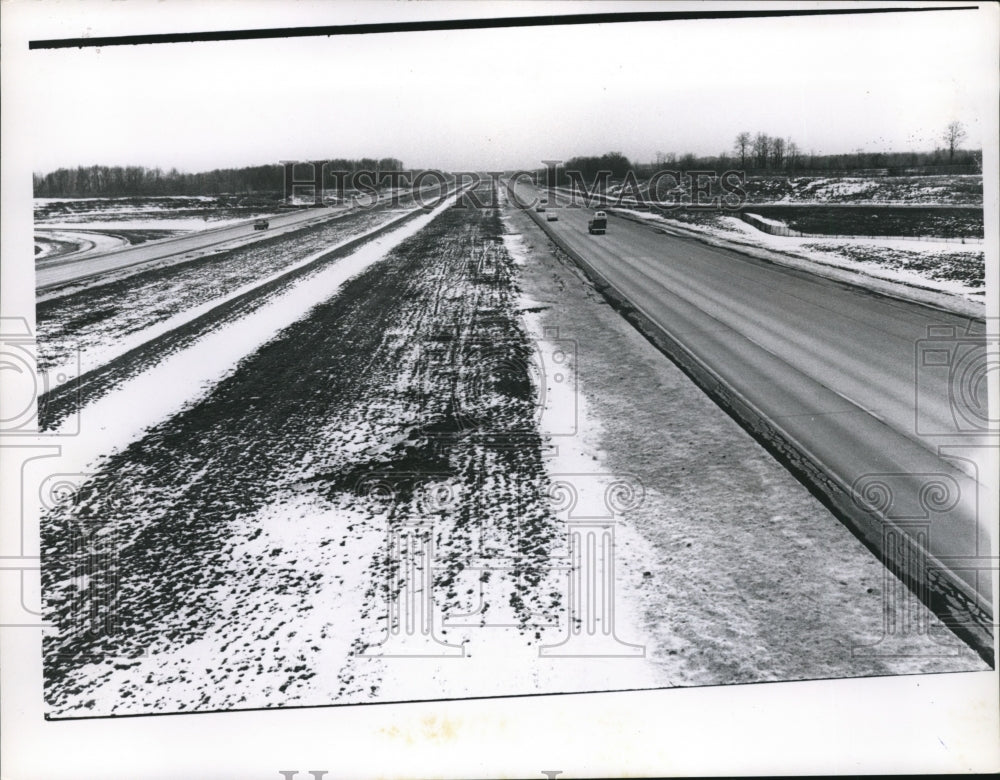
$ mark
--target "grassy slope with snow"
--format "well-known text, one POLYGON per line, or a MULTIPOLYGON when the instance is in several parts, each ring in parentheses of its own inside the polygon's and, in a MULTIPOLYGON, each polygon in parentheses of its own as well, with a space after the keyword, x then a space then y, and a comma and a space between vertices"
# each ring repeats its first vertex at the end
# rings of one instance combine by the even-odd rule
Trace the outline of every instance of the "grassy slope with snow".
POLYGON ((782 176, 750 177, 746 180, 745 189, 748 203, 756 204, 771 203, 883 203, 975 205, 983 203, 982 176, 943 176, 875 177, 786 177, 782 176))

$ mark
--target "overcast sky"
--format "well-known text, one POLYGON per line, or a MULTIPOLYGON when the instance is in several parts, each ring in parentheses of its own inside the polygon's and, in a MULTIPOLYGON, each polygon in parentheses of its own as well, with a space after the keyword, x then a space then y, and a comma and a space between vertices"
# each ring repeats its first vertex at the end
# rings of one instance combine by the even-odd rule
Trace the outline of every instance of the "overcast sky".
MULTIPOLYGON (((615 150, 641 162, 653 160, 657 152, 716 154, 729 150, 741 129, 791 137, 804 151, 827 152, 934 149, 948 121, 961 120, 969 131, 965 147, 981 147, 984 112, 997 108, 985 75, 995 71, 995 31, 984 29, 973 11, 837 17, 690 21, 455 32, 434 32, 32 51, 30 55, 32 162, 35 171, 87 164, 135 164, 193 171, 287 160, 395 156, 410 166, 439 166, 451 169, 502 169, 537 166, 540 161, 615 150)), ((436 15, 454 18, 483 16, 488 7, 455 3, 436 15)), ((295 24, 337 24, 356 20, 326 12, 293 19, 295 24)), ((608 10, 598 3, 564 12, 608 10)))

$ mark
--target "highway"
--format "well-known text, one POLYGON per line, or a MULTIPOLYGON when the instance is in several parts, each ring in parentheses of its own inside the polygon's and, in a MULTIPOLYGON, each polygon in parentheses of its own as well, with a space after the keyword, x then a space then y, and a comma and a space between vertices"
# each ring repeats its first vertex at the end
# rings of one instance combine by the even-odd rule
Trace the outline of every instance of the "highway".
POLYGON ((271 226, 265 231, 254 231, 252 220, 229 226, 210 229, 142 244, 96 255, 39 262, 36 271, 36 290, 41 291, 141 264, 215 246, 232 241, 257 236, 264 238, 283 232, 296 229, 346 213, 347 207, 327 208, 303 209, 267 218, 271 226))
MULTIPOLYGON (((103 362, 42 393, 39 397, 39 421, 44 429, 51 429, 83 405, 94 401, 126 377, 136 375, 183 345, 191 345, 224 321, 243 316, 257 308, 269 298, 329 263, 347 256, 369 242, 376 242, 412 220, 428 213, 430 203, 441 204, 454 197, 456 190, 451 188, 444 194, 425 187, 421 198, 404 207, 379 212, 379 217, 362 232, 316 252, 311 251, 299 261, 270 272, 248 284, 244 281, 233 294, 205 300, 190 317, 174 318, 174 324, 168 329, 159 328, 161 321, 149 323, 150 328, 131 333, 146 339, 133 342, 134 346, 109 356, 105 352, 103 362)), ((300 222, 281 220, 278 235, 314 221, 341 219, 346 220, 359 216, 358 210, 341 210, 300 222)), ((272 256, 278 253, 279 242, 263 248, 264 252, 272 256)), ((184 238, 196 239, 205 238, 202 232, 184 238)), ((313 213, 332 209, 312 209, 313 213)), ((97 275, 106 272, 89 270, 97 275)), ((266 235, 271 231, 257 231, 266 235)), ((149 258, 137 262, 148 262, 149 258)))
MULTIPOLYGON (((986 352, 983 325, 954 315, 681 237, 612 215, 605 235, 588 235, 587 225, 592 209, 559 207, 557 222, 533 213, 550 235, 639 312, 641 319, 663 336, 657 342, 824 500, 876 554, 883 555, 915 588, 930 588, 932 605, 960 635, 976 644, 982 655, 992 642, 988 625, 993 613, 989 568, 991 522, 984 510, 994 499, 997 436, 984 433, 986 352), (960 364, 957 370, 941 364, 946 360, 960 364)), ((532 187, 519 185, 519 197, 527 203, 538 194, 532 187)))
MULTIPOLYGON (((269 229, 256 232, 253 227, 254 219, 223 227, 219 227, 96 254, 39 261, 36 265, 36 292, 42 292, 116 271, 157 260, 180 257, 190 252, 195 252, 234 241, 244 243, 255 238, 260 240, 296 230, 310 225, 357 212, 358 207, 353 205, 341 205, 336 207, 304 208, 267 217, 269 229)), ((420 187, 421 206, 440 198, 439 188, 435 182, 420 187)), ((401 197, 404 209, 415 197, 410 191, 400 191, 396 197, 401 197)), ((390 192, 384 191, 378 197, 391 198, 390 192)))

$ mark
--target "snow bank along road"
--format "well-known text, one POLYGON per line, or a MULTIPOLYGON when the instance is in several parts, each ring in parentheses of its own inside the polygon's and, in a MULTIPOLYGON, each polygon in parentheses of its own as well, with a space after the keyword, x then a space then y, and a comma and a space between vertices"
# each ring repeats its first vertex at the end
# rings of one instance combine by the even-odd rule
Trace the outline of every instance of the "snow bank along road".
MULTIPOLYGON (((987 340, 985 323, 904 301, 611 217, 606 235, 590 236, 586 230, 591 209, 559 207, 556 222, 531 212, 558 245, 574 257, 631 319, 800 478, 954 630, 992 664, 993 630, 991 531, 995 508, 997 437, 996 422, 988 420, 986 376, 997 369, 995 333, 987 340)), ((521 200, 529 203, 537 192, 520 184, 521 200)))

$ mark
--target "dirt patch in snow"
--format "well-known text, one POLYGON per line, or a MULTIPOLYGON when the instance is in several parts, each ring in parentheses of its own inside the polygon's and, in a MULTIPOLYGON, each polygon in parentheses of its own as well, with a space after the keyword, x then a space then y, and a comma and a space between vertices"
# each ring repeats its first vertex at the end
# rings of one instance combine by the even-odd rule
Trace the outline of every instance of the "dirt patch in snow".
POLYGON ((516 680, 495 676, 495 650, 532 659, 568 629, 558 622, 565 591, 555 560, 566 560, 565 537, 552 510, 536 419, 536 393, 528 366, 532 346, 520 322, 512 267, 497 213, 453 208, 249 357, 205 396, 105 461, 76 493, 51 509, 42 522, 43 578, 47 614, 57 629, 44 639, 46 696, 52 716, 273 707, 494 694, 513 685, 526 694, 566 683, 523 664, 516 680), (434 636, 416 633, 440 657, 434 674, 399 674, 392 629, 433 612, 434 636), (386 610, 404 600, 402 614, 386 610))

